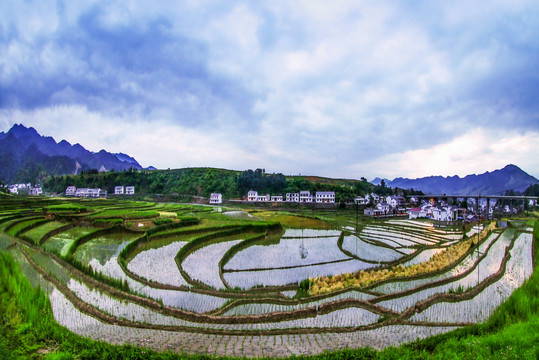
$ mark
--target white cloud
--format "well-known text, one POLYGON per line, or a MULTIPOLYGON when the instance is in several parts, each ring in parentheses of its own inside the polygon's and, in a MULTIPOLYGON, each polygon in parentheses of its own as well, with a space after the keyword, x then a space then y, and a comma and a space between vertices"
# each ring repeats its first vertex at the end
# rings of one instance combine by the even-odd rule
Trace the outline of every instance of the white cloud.
POLYGON ((8 130, 14 123, 21 123, 28 127, 34 127, 42 136, 53 136, 58 143, 61 139, 69 141, 72 145, 78 142, 88 150, 96 152, 103 149, 113 153, 122 152, 131 155, 145 167, 152 165, 161 168, 174 168, 203 166, 237 168, 243 169, 243 163, 249 163, 256 167, 258 156, 238 146, 233 138, 217 129, 213 132, 185 127, 163 120, 149 123, 143 120, 139 114, 133 113, 115 117, 90 111, 84 107, 73 106, 58 106, 31 111, 9 110, 0 111, 0 123, 8 130))
POLYGON ((512 162, 523 167, 536 167, 534 150, 518 148, 539 132, 536 73, 538 16, 532 1, 515 3, 493 2, 479 6, 462 1, 455 3, 434 2, 415 4, 389 2, 321 1, 223 2, 208 0, 181 2, 152 2, 132 1, 127 4, 94 1, 39 5, 34 4, 10 5, 0 15, 0 29, 8 35, 0 41, 0 119, 6 131, 12 123, 21 122, 53 137, 79 143, 90 149, 128 152, 146 165, 162 167, 200 166, 232 167, 242 169, 259 167, 287 173, 306 173, 340 177, 422 176, 448 170, 460 175, 484 165, 484 171, 512 162), (489 136, 496 136, 500 141, 489 143, 489 136))
POLYGON ((460 136, 455 138, 448 142, 440 144, 430 148, 413 150, 400 153, 389 154, 375 160, 356 165, 356 169, 358 173, 368 172, 380 177, 391 179, 401 176, 415 178, 433 175, 451 176, 455 175, 464 176, 470 174, 478 174, 502 168, 508 164, 515 164, 534 176, 539 178, 539 157, 537 157, 537 145, 539 141, 539 132, 531 131, 522 133, 517 131, 503 131, 485 128, 475 128, 460 136))

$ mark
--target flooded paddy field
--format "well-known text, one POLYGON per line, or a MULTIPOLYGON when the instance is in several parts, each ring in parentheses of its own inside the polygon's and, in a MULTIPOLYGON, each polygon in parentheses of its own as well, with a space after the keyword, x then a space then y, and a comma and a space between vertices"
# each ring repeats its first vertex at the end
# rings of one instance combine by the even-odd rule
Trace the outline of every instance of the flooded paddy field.
MULTIPOLYGON (((354 223, 352 217, 331 219, 331 213, 324 213, 321 219, 265 210, 250 212, 232 209, 214 214, 210 207, 147 203, 115 202, 112 209, 102 202, 85 213, 70 217, 47 214, 47 221, 30 215, 2 222, 5 231, 0 234, 0 249, 10 252, 20 264, 25 275, 48 292, 56 321, 76 334, 116 344, 133 344, 163 350, 250 357, 313 354, 350 347, 384 348, 424 338, 483 321, 533 273, 533 236, 527 227, 496 228, 494 223, 486 224, 470 237, 454 228, 434 228, 429 222, 400 220, 354 223), (144 218, 144 230, 129 228, 125 216, 144 218)), ((1 216, 7 220, 11 214, 6 210, 1 216)))

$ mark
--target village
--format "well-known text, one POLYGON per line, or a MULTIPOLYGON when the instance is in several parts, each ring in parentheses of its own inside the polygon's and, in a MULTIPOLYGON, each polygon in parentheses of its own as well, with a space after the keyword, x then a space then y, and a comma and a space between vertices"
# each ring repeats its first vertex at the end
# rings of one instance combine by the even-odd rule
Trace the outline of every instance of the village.
MULTIPOLYGON (((373 193, 358 197, 344 204, 337 204, 334 191, 318 191, 313 194, 309 191, 305 190, 299 192, 282 195, 260 194, 255 190, 250 190, 241 200, 232 199, 226 200, 227 203, 262 204, 282 204, 283 206, 296 204, 305 206, 329 208, 336 208, 340 206, 362 210, 363 215, 376 218, 387 217, 406 217, 410 219, 429 219, 443 222, 466 221, 475 221, 482 217, 492 217, 496 211, 505 214, 513 213, 519 210, 507 205, 500 206, 500 202, 480 201, 476 204, 477 199, 469 198, 464 202, 457 201, 453 203, 447 199, 434 199, 414 197, 407 198, 395 195, 383 196, 373 193)), ((78 188, 74 186, 68 186, 65 191, 65 196, 70 196, 82 198, 107 198, 109 194, 107 190, 99 188, 78 188)), ((39 183, 33 186, 29 183, 6 185, 11 194, 17 194, 37 196, 44 194, 39 183)), ((114 187, 113 196, 130 196, 135 195, 135 186, 126 186, 120 185, 114 187)), ((211 205, 219 205, 225 202, 222 193, 211 193, 210 197, 205 200, 211 205)))
MULTIPOLYGON (((514 213, 518 210, 508 205, 500 206, 500 202, 480 201, 476 204, 476 199, 468 198, 465 203, 465 207, 452 204, 450 199, 443 200, 431 198, 423 199, 413 196, 407 199, 402 196, 390 195, 385 197, 373 193, 363 196, 358 196, 351 202, 343 204, 348 208, 362 209, 365 216, 380 218, 381 217, 408 217, 408 219, 429 219, 442 222, 468 221, 475 221, 484 216, 491 218, 496 211, 506 214, 514 213)), ((323 204, 336 207, 335 192, 323 191, 312 194, 308 191, 301 191, 297 193, 287 193, 283 195, 258 194, 256 190, 250 190, 242 200, 229 200, 230 203, 259 204, 269 203, 276 204, 299 204, 316 206, 323 204)), ((221 193, 211 193, 208 204, 214 205, 223 204, 224 200, 221 193)))
MULTIPOLYGON (((77 188, 74 186, 70 186, 66 188, 65 194, 66 196, 85 197, 95 197, 93 198, 102 197, 107 197, 107 191, 99 188, 77 188)), ((114 191, 114 195, 135 195, 135 186, 115 186, 114 191)))
MULTIPOLYGON (((108 195, 108 191, 100 188, 78 188, 74 186, 68 186, 65 191, 65 196, 72 196, 86 198, 106 198, 108 195)), ((27 195, 38 196, 44 194, 40 184, 33 185, 30 183, 21 183, 17 184, 5 185, 11 195, 27 195)), ((114 195, 135 195, 135 186, 115 186, 114 191, 114 195)))

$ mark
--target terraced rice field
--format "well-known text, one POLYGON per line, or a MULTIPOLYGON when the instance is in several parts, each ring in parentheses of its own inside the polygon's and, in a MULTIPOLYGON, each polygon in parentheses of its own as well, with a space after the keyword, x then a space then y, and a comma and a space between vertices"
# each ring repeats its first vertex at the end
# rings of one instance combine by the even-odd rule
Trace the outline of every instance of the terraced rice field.
MULTIPOLYGON (((205 208, 184 206, 177 209, 168 205, 116 202, 112 210, 103 205, 78 216, 46 214, 48 222, 40 224, 34 214, 5 221, 3 231, 17 236, 0 235, 0 248, 13 254, 28 277, 48 291, 56 320, 77 334, 117 344, 129 343, 158 349, 196 353, 253 357, 319 353, 326 350, 365 346, 384 348, 445 332, 484 320, 531 275, 533 236, 527 228, 496 229, 493 223, 487 226, 469 242, 461 232, 434 228, 431 224, 418 221, 391 221, 362 224, 361 228, 307 229, 283 227, 279 222, 267 222, 250 216, 220 221, 205 208), (158 211, 174 221, 153 226, 148 219, 144 230, 139 231, 120 225, 98 225, 94 219, 127 216, 135 218, 139 207, 143 217, 158 211), (442 258, 463 242, 469 245, 450 263, 437 268, 431 259, 435 255, 442 258), (313 291, 316 281, 330 280, 339 285, 329 292, 318 294, 313 291), (348 280, 366 273, 375 280, 363 286, 352 286, 348 280), (419 275, 404 276, 411 267, 422 269, 419 275)), ((287 213, 286 219, 295 225, 302 222, 292 221, 287 213)), ((28 202, 28 209, 39 211, 28 202)), ((7 220, 9 211, 2 214, 7 220)))

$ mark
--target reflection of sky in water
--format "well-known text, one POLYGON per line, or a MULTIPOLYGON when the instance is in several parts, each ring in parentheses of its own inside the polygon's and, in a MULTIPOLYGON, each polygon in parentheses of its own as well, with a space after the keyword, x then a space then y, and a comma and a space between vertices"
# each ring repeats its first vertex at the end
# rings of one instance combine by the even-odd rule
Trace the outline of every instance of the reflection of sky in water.
POLYGON ((276 286, 297 283, 310 277, 334 275, 345 273, 349 273, 376 266, 375 265, 362 262, 358 260, 352 259, 340 262, 321 265, 306 266, 289 269, 280 269, 257 271, 251 271, 229 272, 224 273, 224 278, 232 288, 237 287, 247 289, 258 285, 269 286, 276 286))
POLYGON ((118 244, 111 243, 85 244, 81 247, 75 252, 75 257, 79 259, 84 263, 94 260, 98 261, 103 266, 111 257, 118 256, 123 249, 130 243, 130 240, 126 240, 118 244))
POLYGON ((114 233, 92 239, 78 247, 74 255, 76 258, 84 263, 88 263, 93 259, 97 260, 103 266, 112 256, 118 256, 128 243, 136 239, 141 236, 140 234, 118 233, 114 233))
POLYGON ((305 230, 286 230, 278 244, 266 245, 254 245, 247 248, 234 255, 226 265, 224 269, 234 269, 239 270, 269 268, 279 268, 291 266, 299 266, 316 264, 320 263, 351 259, 337 247, 339 231, 315 230, 307 229, 305 230))
MULTIPOLYGON (((165 325, 178 326, 203 327, 208 327, 208 323, 199 323, 187 321, 163 315, 133 303, 120 301, 103 294, 95 289, 91 290, 84 285, 76 281, 72 281, 67 285, 77 296, 93 306, 114 316, 136 322, 165 325)), ((360 308, 348 308, 335 311, 328 314, 320 315, 313 318, 309 317, 308 318, 283 321, 275 323, 255 324, 212 324, 211 327, 215 329, 266 329, 269 327, 275 329, 293 328, 314 327, 333 327, 356 326, 368 325, 378 320, 379 316, 367 310, 360 308)), ((272 304, 263 304, 261 308, 268 307, 272 307, 272 304)), ((268 311, 260 311, 263 313, 268 311)))
POLYGON ((511 251, 511 257, 508 262, 505 274, 500 280, 489 286, 479 294, 470 300, 453 303, 438 303, 431 306, 424 311, 413 316, 410 320, 421 321, 452 322, 478 322, 486 320, 498 306, 510 296, 514 290, 522 285, 526 279, 530 277, 533 272, 532 251, 532 234, 521 234, 515 243, 514 247, 511 251))
POLYGON ((227 212, 223 212, 222 214, 234 219, 247 220, 259 220, 258 218, 250 214, 243 211, 225 211, 227 212))
POLYGON ((243 240, 234 240, 213 244, 211 244, 200 249, 191 254, 183 261, 182 266, 183 269, 192 279, 200 281, 216 289, 223 289, 224 286, 219 275, 219 261, 228 250, 233 246, 241 242, 243 240))
POLYGON ((367 260, 379 262, 387 262, 396 260, 404 256, 404 255, 386 247, 379 246, 373 245, 362 240, 355 236, 346 236, 343 240, 343 249, 344 249, 357 256, 362 259, 367 260))
POLYGON ((132 279, 125 274, 117 261, 117 257, 112 257, 103 266, 94 258, 90 263, 93 269, 111 277, 116 279, 127 280, 129 287, 132 291, 140 293, 155 299, 162 299, 164 305, 201 313, 213 310, 222 306, 228 300, 224 298, 189 292, 161 289, 152 288, 132 279))
POLYGON ((485 257, 473 271, 463 278, 450 283, 441 285, 433 288, 429 288, 403 297, 382 302, 379 305, 398 311, 404 311, 405 309, 414 305, 419 301, 424 300, 437 293, 449 292, 451 289, 455 289, 460 286, 465 289, 476 286, 480 282, 484 281, 488 277, 499 271, 506 249, 507 244, 500 238, 492 245, 485 257))
MULTIPOLYGON (((470 269, 475 263, 479 257, 476 251, 474 251, 464 259, 461 263, 451 270, 435 276, 422 279, 403 281, 399 281, 387 283, 374 288, 372 290, 377 292, 381 292, 386 294, 394 292, 398 292, 408 290, 418 286, 448 278, 462 273, 470 269)), ((486 241, 482 243, 479 250, 481 254, 485 252, 488 247, 499 236, 496 234, 492 234, 486 241)))
POLYGON ((174 242, 168 245, 155 249, 149 249, 141 252, 130 261, 128 265, 128 269, 135 274, 150 280, 164 284, 179 286, 182 285, 188 285, 187 283, 180 273, 177 265, 175 261, 175 257, 179 251, 187 242, 179 241, 181 242, 174 242))
POLYGON ((56 252, 60 253, 62 256, 66 254, 69 248, 74 241, 75 240, 66 234, 59 234, 53 237, 46 241, 43 246, 47 251, 56 252))

